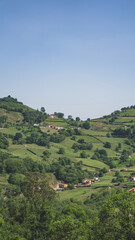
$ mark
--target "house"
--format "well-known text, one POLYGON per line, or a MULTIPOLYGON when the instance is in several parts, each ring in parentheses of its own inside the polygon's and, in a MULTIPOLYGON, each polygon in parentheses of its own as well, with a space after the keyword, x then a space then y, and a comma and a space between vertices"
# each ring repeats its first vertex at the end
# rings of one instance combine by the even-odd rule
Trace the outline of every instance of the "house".
POLYGON ((127 172, 129 170, 125 169, 121 169, 120 171, 127 172))
POLYGON ((82 184, 84 184, 87 185, 85 184, 90 185, 91 184, 91 180, 89 179, 82 179, 82 184))
POLYGON ((53 125, 50 125, 50 124, 46 127, 51 128, 56 130, 60 130, 64 128, 62 127, 57 126, 53 125))
POLYGON ((62 127, 54 126, 56 127, 53 127, 57 130, 60 130, 64 128, 62 127))
POLYGON ((99 181, 100 181, 98 177, 94 177, 93 180, 94 182, 99 181))
POLYGON ((135 188, 131 188, 129 191, 134 193, 135 192, 135 188))
POLYGON ((132 176, 132 181, 135 181, 135 176, 132 176))
POLYGON ((49 124, 47 127, 49 128, 53 128, 53 126, 49 124))
POLYGON ((35 123, 33 126, 36 127, 40 125, 35 123))
POLYGON ((48 116, 53 119, 58 117, 57 116, 56 114, 52 114, 48 116))
POLYGON ((68 184, 60 183, 59 186, 59 188, 67 188, 68 186, 68 184))

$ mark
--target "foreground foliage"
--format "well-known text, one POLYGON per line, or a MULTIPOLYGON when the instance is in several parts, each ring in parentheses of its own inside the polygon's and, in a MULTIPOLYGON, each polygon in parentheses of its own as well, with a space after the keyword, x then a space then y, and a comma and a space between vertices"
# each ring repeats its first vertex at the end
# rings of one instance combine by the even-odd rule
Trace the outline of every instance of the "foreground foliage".
POLYGON ((116 194, 103 205, 99 211, 99 212, 90 210, 90 208, 78 202, 68 201, 62 202, 58 199, 58 195, 56 193, 49 185, 47 179, 44 175, 37 173, 28 173, 21 185, 21 193, 17 194, 17 196, 11 195, 7 199, 1 198, 0 221, 0 239, 7 240, 17 240, 15 239, 24 240, 57 240, 61 239, 68 240, 113 240, 117 239, 128 240, 133 240, 135 232, 135 195, 128 192, 124 192, 116 194))

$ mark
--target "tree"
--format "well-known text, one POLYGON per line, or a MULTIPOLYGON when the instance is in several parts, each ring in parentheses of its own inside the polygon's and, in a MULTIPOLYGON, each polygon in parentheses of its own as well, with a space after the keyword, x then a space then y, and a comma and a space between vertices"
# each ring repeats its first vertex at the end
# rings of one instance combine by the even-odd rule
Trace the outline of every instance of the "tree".
POLYGON ((83 144, 81 143, 85 143, 85 140, 81 138, 82 139, 78 139, 78 143, 83 144))
POLYGON ((83 150, 80 154, 80 158, 86 158, 87 156, 86 152, 84 151, 83 150))
POLYGON ((63 148, 59 148, 58 154, 59 153, 60 154, 64 154, 65 153, 65 149, 63 148))
POLYGON ((121 143, 118 143, 118 148, 121 149, 121 143))
POLYGON ((14 140, 18 141, 21 137, 22 139, 22 134, 19 132, 17 132, 14 137, 14 140))
MULTIPOLYGON (((50 187, 47 179, 44 175, 37 173, 31 174, 30 172, 26 177, 24 181, 21 186, 21 189, 24 196, 19 196, 15 198, 15 197, 11 199, 6 202, 6 212, 3 208, 6 225, 5 227, 6 237, 1 236, 1 228, 0 231, 0 239, 9 240, 17 240, 15 239, 23 240, 27 239, 28 240, 37 239, 41 240, 42 239, 46 240, 49 239, 48 235, 50 231, 51 226, 54 216, 53 202, 55 199, 56 194, 54 190, 50 187), (9 234, 9 236, 6 235, 9 234)), ((0 220, 1 222, 1 215, 0 220)))
POLYGON ((18 173, 14 174, 10 173, 8 180, 9 183, 12 184, 17 185, 21 185, 22 181, 23 183, 23 179, 24 177, 20 174, 16 174, 18 173))
POLYGON ((111 148, 111 143, 109 142, 105 142, 104 145, 105 148, 111 148))
POLYGON ((9 143, 7 139, 6 139, 2 133, 0 133, 0 148, 5 149, 7 149, 9 145, 9 143))
POLYGON ((57 115, 58 118, 63 118, 64 117, 64 113, 62 113, 58 112, 57 115))
POLYGON ((72 115, 68 115, 68 119, 69 121, 73 120, 72 115))
POLYGON ((115 177, 117 178, 113 178, 112 181, 114 183, 118 183, 118 184, 122 182, 124 182, 124 178, 122 175, 121 176, 119 171, 116 171, 115 173, 115 177))
POLYGON ((82 128, 89 129, 90 128, 90 124, 87 120, 86 122, 84 122, 82 126, 84 127, 82 128))
POLYGON ((44 113, 45 113, 45 108, 43 107, 41 107, 41 112, 44 113))
POLYGON ((46 149, 43 153, 43 155, 47 158, 49 158, 51 154, 52 153, 47 150, 46 149))
POLYGON ((5 169, 7 173, 24 173, 26 172, 26 168, 24 164, 23 160, 19 159, 19 162, 18 159, 12 159, 8 158, 5 162, 5 169))
POLYGON ((129 158, 127 150, 123 150, 122 155, 120 158, 121 160, 121 162, 126 162, 128 159, 129 158))
POLYGON ((99 223, 95 232, 95 239, 100 239, 109 240, 107 239, 116 240, 114 239, 130 240, 134 239, 135 231, 135 225, 134 221, 135 213, 135 207, 134 209, 135 201, 134 194, 132 194, 128 192, 124 192, 124 193, 117 194, 112 197, 112 199, 107 202, 103 205, 99 214, 99 223), (101 237, 105 236, 104 237, 104 238, 101 237))
POLYGON ((53 200, 55 195, 55 191, 50 187, 46 177, 42 174, 38 173, 28 173, 25 178, 24 181, 21 186, 21 189, 23 193, 26 198, 35 200, 36 201, 49 201, 53 200))
POLYGON ((59 215, 58 219, 57 219, 53 222, 53 226, 50 239, 53 240, 61 240, 59 239, 66 240, 89 240, 93 239, 92 229, 91 227, 92 225, 92 220, 94 217, 91 212, 87 209, 87 210, 78 204, 74 203, 69 203, 69 204, 64 206, 61 213, 59 215))
POLYGON ((71 216, 68 216, 67 218, 63 216, 64 217, 58 220, 53 223, 53 226, 51 234, 51 240, 61 240, 59 239, 66 240, 76 240, 74 239, 88 240, 88 226, 86 229, 86 224, 83 223, 76 218, 74 219, 71 214, 71 216))
POLYGON ((80 117, 76 117, 76 121, 79 122, 80 121, 80 117))

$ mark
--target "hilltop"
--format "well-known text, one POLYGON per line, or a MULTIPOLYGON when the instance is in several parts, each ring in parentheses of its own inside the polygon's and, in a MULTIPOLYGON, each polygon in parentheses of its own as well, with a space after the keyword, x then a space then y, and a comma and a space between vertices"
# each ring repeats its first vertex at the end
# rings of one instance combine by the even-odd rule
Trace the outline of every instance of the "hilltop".
POLYGON ((29 172, 38 172, 48 174, 52 187, 57 188, 58 184, 64 183, 68 190, 60 192, 60 198, 65 199, 70 198, 79 199, 84 202, 88 203, 88 198, 93 194, 100 194, 108 188, 114 189, 117 187, 130 189, 133 185, 132 176, 135 170, 135 106, 123 108, 114 112, 109 115, 97 119, 82 121, 78 117, 74 120, 71 116, 65 119, 63 113, 56 113, 51 116, 45 112, 44 106, 40 110, 35 110, 27 106, 10 96, 0 99, 0 137, 1 159, 0 172, 1 176, 0 180, 1 186, 16 186, 17 182, 21 182, 25 175, 29 172), (89 179, 92 184, 82 184, 82 179, 89 179), (100 181, 91 181, 95 176, 100 181), (17 176, 15 181, 13 176, 17 176))

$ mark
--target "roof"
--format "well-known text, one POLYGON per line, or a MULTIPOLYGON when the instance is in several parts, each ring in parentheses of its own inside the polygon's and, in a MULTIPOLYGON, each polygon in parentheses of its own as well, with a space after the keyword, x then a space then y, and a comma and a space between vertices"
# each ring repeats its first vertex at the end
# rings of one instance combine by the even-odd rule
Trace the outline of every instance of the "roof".
POLYGON ((135 190, 135 188, 131 188, 129 191, 135 190))
POLYGON ((50 114, 50 116, 58 116, 55 114, 50 114))

